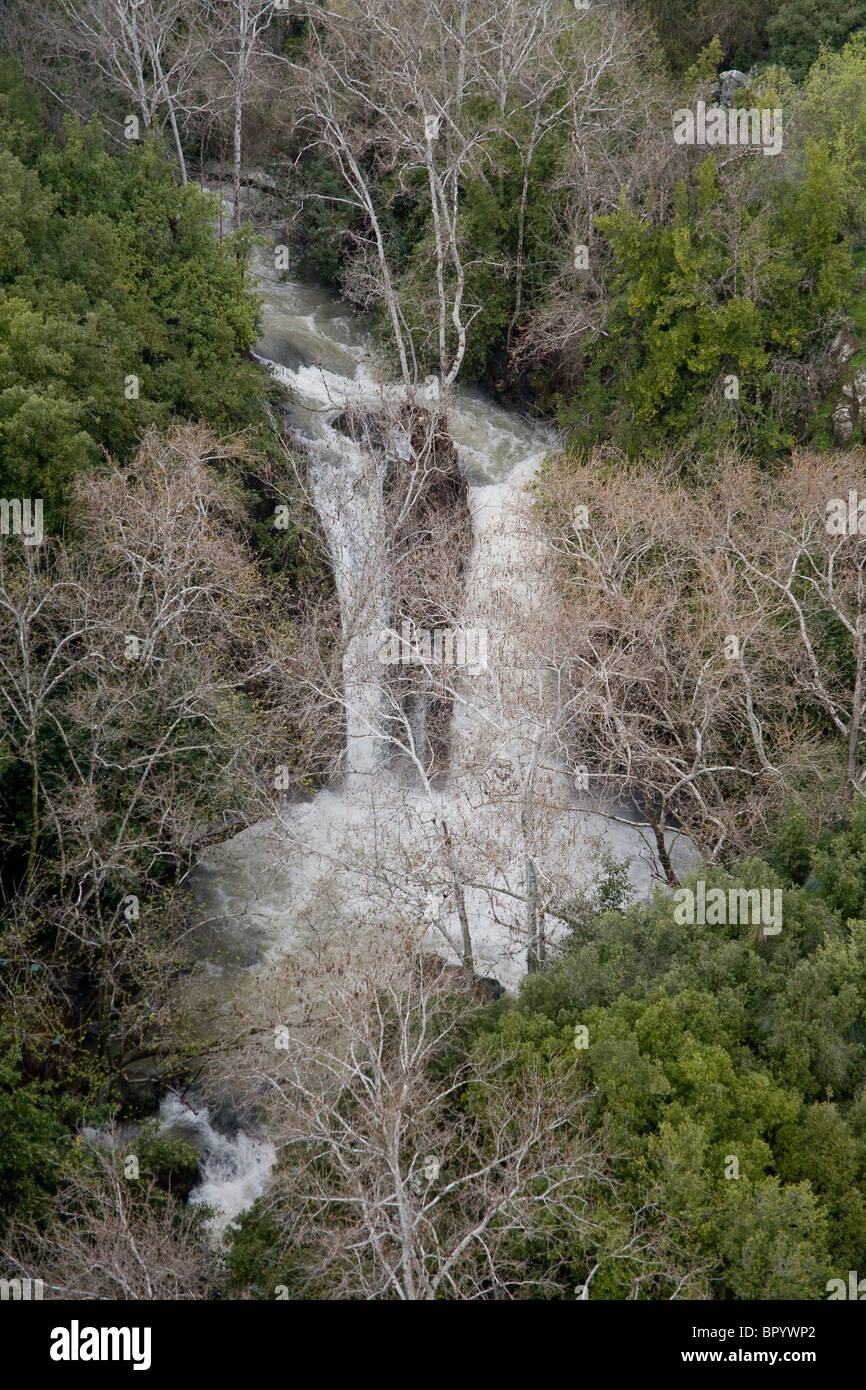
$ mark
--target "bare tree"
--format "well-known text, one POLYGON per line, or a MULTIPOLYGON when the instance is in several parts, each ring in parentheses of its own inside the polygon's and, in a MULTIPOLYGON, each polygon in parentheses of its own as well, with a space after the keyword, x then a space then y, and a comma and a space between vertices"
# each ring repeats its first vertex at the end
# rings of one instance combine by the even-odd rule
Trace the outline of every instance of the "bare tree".
POLYGON ((473 113, 469 97, 481 95, 490 80, 483 63, 494 63, 499 36, 494 20, 464 0, 457 6, 437 0, 419 15, 397 0, 374 4, 369 0, 354 0, 325 14, 315 5, 307 9, 310 45, 304 64, 293 64, 298 83, 297 112, 311 144, 322 143, 346 182, 349 202, 363 212, 373 238, 351 273, 353 292, 366 301, 381 296, 386 303, 403 378, 407 383, 417 378, 420 341, 428 335, 427 318, 432 313, 433 352, 443 384, 454 382, 465 356, 468 330, 481 305, 466 302, 467 273, 473 261, 467 254, 461 220, 461 185, 469 176, 484 176, 490 128, 473 113), (410 197, 425 196, 429 211, 435 298, 427 310, 427 281, 414 283, 411 294, 420 301, 409 309, 407 292, 398 289, 371 171, 396 172, 401 189, 410 197))
POLYGON ((153 1176, 126 1177, 124 1162, 126 1154, 115 1130, 109 1130, 96 1143, 76 1145, 76 1153, 61 1176, 58 1192, 53 1201, 53 1219, 47 1228, 14 1221, 4 1235, 0 1262, 6 1270, 43 1281, 48 1299, 96 1301, 192 1300, 210 1297, 216 1282, 215 1259, 200 1212, 171 1197, 157 1186, 153 1176))
MULTIPOLYGON (((447 985, 453 977, 435 959, 420 953, 417 934, 392 922, 388 930, 370 920, 348 941, 296 956, 260 978, 255 1024, 228 1066, 263 1099, 269 1126, 284 1157, 261 1207, 284 1241, 304 1249, 310 1284, 334 1297, 416 1300, 519 1297, 527 1291, 557 1293, 556 1275, 526 1255, 549 1222, 568 1234, 575 1247, 603 1251, 599 1263, 618 1256, 596 1221, 598 1197, 616 1191, 606 1156, 584 1120, 576 1053, 552 1073, 546 1064, 522 1061, 500 1044, 468 1049, 460 1042, 472 997, 447 985)), ((633 1243, 636 1279, 667 1268, 664 1239, 633 1243)))
POLYGON ((571 757, 588 765, 591 787, 606 790, 609 814, 620 818, 629 799, 652 833, 667 880, 677 882, 663 839, 669 827, 684 831, 707 858, 748 847, 767 827, 788 794, 800 793, 817 777, 838 800, 838 778, 830 771, 828 730, 844 744, 845 775, 852 790, 862 789, 862 558, 855 538, 827 535, 824 510, 832 497, 847 498, 846 461, 824 465, 801 453, 778 480, 733 459, 723 463, 717 483, 691 490, 672 469, 666 474, 635 466, 602 475, 603 460, 562 468, 547 494, 553 543, 560 556, 562 604, 560 646, 568 694, 565 742, 571 757), (850 659, 838 664, 839 640, 847 646, 850 659), (838 638, 828 637, 828 617, 838 626, 838 638))
POLYGON ((41 12, 46 45, 78 60, 82 58, 95 68, 107 88, 128 100, 133 112, 140 118, 144 131, 150 131, 163 111, 170 125, 182 183, 188 182, 180 129, 185 89, 191 73, 193 50, 193 12, 190 0, 58 0, 58 5, 41 12))
POLYGON ((40 1027, 52 1027, 51 1004, 69 1012, 67 1035, 73 1045, 94 1028, 100 1049, 109 1047, 108 1026, 124 1013, 120 1058, 155 1046, 155 1031, 165 1022, 173 946, 186 928, 170 890, 185 877, 205 840, 258 814, 260 769, 273 766, 273 748, 284 738, 289 621, 268 607, 252 558, 238 533, 243 514, 232 485, 215 469, 246 453, 242 440, 225 448, 203 427, 188 426, 166 438, 151 430, 143 442, 132 475, 116 467, 77 479, 72 511, 74 549, 52 539, 39 548, 0 552, 0 673, 3 682, 0 727, 5 757, 27 766, 31 792, 31 815, 25 869, 11 913, 4 987, 8 1007, 16 1014, 36 1003, 40 1027), (41 1004, 38 990, 22 993, 18 984, 33 971, 54 990, 41 1004))
POLYGON ((732 506, 727 509, 726 541, 740 573, 741 583, 762 600, 767 612, 778 613, 788 638, 783 670, 804 701, 818 712, 842 750, 848 794, 851 798, 866 792, 866 757, 864 753, 864 714, 866 710, 866 550, 862 538, 866 531, 866 510, 856 488, 862 477, 862 463, 855 453, 820 459, 802 450, 796 454, 775 486, 765 487, 760 506, 760 523, 746 532, 732 506), (747 549, 746 537, 754 543, 747 549))
POLYGON ((229 115, 232 145, 233 217, 236 226, 240 222, 243 163, 243 132, 245 109, 256 93, 261 93, 266 77, 269 52, 266 41, 275 13, 274 0, 204 0, 201 31, 207 56, 215 66, 216 82, 211 83, 216 108, 225 108, 229 115))
POLYGON ((567 86, 561 81, 546 96, 543 79, 533 79, 530 97, 523 97, 532 120, 531 136, 520 143, 524 160, 532 155, 549 130, 568 130, 568 141, 562 161, 550 180, 549 211, 555 225, 551 244, 544 248, 544 297, 511 331, 515 366, 540 359, 556 362, 558 375, 568 386, 583 379, 583 337, 604 329, 611 256, 596 234, 596 218, 612 211, 626 189, 630 200, 645 210, 647 218, 658 219, 669 206, 682 171, 668 135, 673 96, 670 82, 654 68, 651 37, 630 6, 594 4, 571 44, 560 45, 545 63, 544 74, 566 68, 567 86), (562 91, 568 92, 568 107, 561 106, 562 91))

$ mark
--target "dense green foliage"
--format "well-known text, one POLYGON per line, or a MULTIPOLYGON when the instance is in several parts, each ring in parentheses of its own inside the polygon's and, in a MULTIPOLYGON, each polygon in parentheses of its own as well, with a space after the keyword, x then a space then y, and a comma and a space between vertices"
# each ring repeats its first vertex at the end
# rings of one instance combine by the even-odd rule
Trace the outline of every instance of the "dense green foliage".
MULTIPOLYGON (((766 885, 784 888, 782 933, 762 942, 745 927, 676 926, 671 899, 660 894, 652 905, 601 914, 571 938, 561 959, 546 971, 526 978, 517 1004, 480 1045, 495 1046, 497 1037, 551 1060, 573 1054, 576 1024, 588 1028, 588 1045, 577 1053, 594 1120, 620 1161, 619 1176, 634 1203, 671 1217, 674 1237, 690 1268, 706 1268, 706 1291, 714 1298, 815 1299, 823 1297, 826 1281, 862 1264, 866 1255, 866 1206, 861 1188, 866 1166, 866 814, 860 811, 850 830, 826 834, 811 848, 803 813, 796 807, 768 855, 778 868, 746 860, 729 873, 701 869, 708 886, 766 885), (739 1178, 728 1176, 731 1156, 739 1161, 739 1178)), ((594 1281, 590 1296, 621 1298, 628 1271, 613 1262, 594 1281)), ((579 1284, 588 1271, 571 1263, 567 1278, 579 1284)))
POLYGON ((0 1056, 0 1226, 10 1214, 39 1218, 44 1214, 50 1194, 55 1190, 60 1164, 71 1142, 68 1124, 73 1117, 74 1104, 56 1095, 55 1087, 35 1080, 25 1085, 21 1071, 20 1045, 11 1045, 7 1035, 2 1039, 4 1052, 0 1056))
POLYGON ((767 24, 772 59, 788 68, 797 79, 803 78, 823 47, 839 49, 855 31, 866 27, 866 3, 862 0, 842 0, 837 4, 829 4, 824 0, 783 0, 777 11, 769 20, 767 24))
POLYGON ((833 168, 835 184, 842 187, 848 214, 848 225, 856 245, 861 249, 866 239, 866 31, 851 39, 840 52, 824 51, 814 65, 803 87, 803 126, 806 137, 826 142, 833 168))
POLYGON ((853 32, 866 26, 866 7, 861 0, 735 0, 721 8, 711 0, 695 0, 694 4, 684 5, 681 0, 646 0, 646 6, 666 57, 675 72, 688 68, 701 48, 715 35, 720 35, 722 66, 746 70, 769 59, 786 66, 797 80, 803 78, 823 46, 838 50, 853 32))
POLYGON ((768 25, 779 0, 733 0, 722 8, 711 0, 699 0, 687 6, 680 0, 646 0, 646 7, 667 59, 675 71, 681 71, 689 67, 702 47, 718 33, 721 41, 720 57, 726 67, 746 69, 766 56, 768 25))
POLYGON ((3 186, 0 243, 0 479, 3 496, 44 497, 47 526, 61 519, 67 483, 76 472, 98 461, 102 450, 127 458, 146 425, 166 425, 175 415, 206 419, 218 429, 257 420, 266 384, 260 370, 241 358, 256 336, 256 307, 245 286, 245 238, 216 240, 211 200, 194 188, 179 189, 170 165, 153 142, 110 153, 97 120, 85 126, 70 121, 63 143, 57 148, 31 108, 22 120, 25 100, 7 66, 0 136, 0 176, 3 186))
POLYGON ((760 454, 792 444, 808 423, 786 388, 789 379, 772 360, 799 358, 808 350, 816 325, 833 318, 853 285, 852 255, 844 237, 846 206, 842 173, 823 146, 813 144, 806 149, 802 177, 779 184, 769 207, 758 192, 740 206, 720 182, 715 156, 702 161, 691 184, 680 183, 671 223, 649 224, 626 203, 596 224, 612 250, 616 267, 605 328, 590 350, 587 384, 563 409, 563 418, 583 443, 611 436, 632 451, 663 437, 685 436, 699 448, 710 448, 722 438, 737 435, 760 454), (724 377, 737 376, 737 402, 724 397, 724 377))
MULTIPOLYGON (((10 1042, 8 1034, 3 1036, 0 1054, 0 1233, 9 1219, 34 1222, 39 1227, 50 1221, 52 1200, 73 1172, 92 1169, 92 1158, 74 1130, 84 1124, 108 1124, 111 1110, 103 1104, 85 1109, 68 1088, 28 1077, 19 1045, 10 1042)), ((159 1133, 154 1123, 145 1126, 124 1145, 124 1152, 136 1157, 142 1188, 130 1187, 132 1193, 152 1185, 147 1200, 170 1216, 179 1200, 187 1196, 194 1181, 199 1157, 197 1151, 185 1142, 159 1133)))

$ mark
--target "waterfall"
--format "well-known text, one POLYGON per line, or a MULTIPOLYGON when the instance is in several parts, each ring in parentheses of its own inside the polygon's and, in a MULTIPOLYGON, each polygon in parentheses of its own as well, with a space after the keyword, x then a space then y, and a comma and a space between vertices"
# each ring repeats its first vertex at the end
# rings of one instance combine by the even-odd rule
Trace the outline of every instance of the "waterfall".
POLYGON ((183 1140, 198 1150, 201 1156, 197 1181, 188 1200, 194 1205, 207 1205, 214 1210, 209 1229, 218 1244, 227 1228, 265 1192, 276 1157, 274 1146, 267 1141, 252 1137, 242 1130, 230 1135, 215 1127, 207 1107, 194 1108, 172 1093, 163 1098, 159 1111, 159 1134, 183 1140))
MULTIPOLYGON (((383 687, 380 642, 388 621, 382 450, 366 450, 338 426, 353 409, 394 420, 405 391, 375 380, 367 336, 341 303, 323 291, 296 281, 277 281, 259 253, 263 326, 257 356, 288 390, 291 420, 307 447, 306 480, 332 562, 344 641, 342 683, 347 714, 344 775, 339 783, 214 847, 194 871, 193 888, 212 915, 202 952, 210 974, 223 974, 222 958, 253 976, 270 959, 287 954, 306 935, 351 932, 360 921, 387 923, 398 915, 426 930, 432 946, 457 960, 462 952, 458 905, 443 849, 443 835, 460 868, 476 970, 514 987, 525 971, 530 940, 540 921, 552 938, 560 930, 549 904, 592 887, 603 849, 628 859, 634 888, 646 894, 652 873, 639 829, 607 820, 587 806, 546 738, 545 711, 550 705, 544 641, 553 601, 548 547, 532 522, 525 491, 554 440, 548 431, 495 404, 478 389, 457 389, 448 405, 448 426, 466 482, 474 535, 463 592, 462 627, 487 634, 487 667, 453 672, 450 759, 445 784, 418 786, 382 755, 383 687)), ((243 1133, 227 1136, 214 1126, 206 1109, 195 1110, 169 1095, 160 1110, 164 1128, 191 1135, 204 1157, 192 1200, 214 1205, 216 1236, 266 1189, 274 1148, 243 1133)), ((424 698, 412 716, 412 728, 423 735, 424 698)), ((438 404, 437 382, 430 380, 422 390, 431 405, 438 404)), ((689 852, 673 844, 671 857, 680 868, 689 852)))
POLYGON ((330 555, 340 607, 342 633, 346 645, 342 665, 347 717, 346 771, 351 778, 373 773, 378 763, 378 734, 383 716, 377 678, 379 635, 386 623, 381 577, 384 569, 381 468, 376 459, 333 428, 328 420, 352 402, 357 387, 346 377, 321 369, 302 367, 296 370, 261 356, 273 376, 287 386, 296 405, 296 421, 308 436, 310 463, 306 474, 313 502, 323 530, 330 555))
MULTIPOLYGON (((416 787, 381 757, 382 669, 377 652, 387 625, 382 463, 336 426, 351 407, 393 418, 404 388, 377 383, 365 332, 332 295, 296 281, 280 281, 260 255, 257 264, 263 301, 259 357, 288 389, 292 422, 308 443, 308 484, 333 564, 344 638, 343 691, 347 706, 346 776, 341 783, 210 850, 196 874, 199 894, 213 902, 216 888, 235 929, 263 933, 266 955, 288 952, 304 930, 346 931, 366 913, 401 911, 429 927, 431 940, 460 952, 460 929, 447 875, 439 868, 445 824, 464 875, 477 969, 513 986, 525 970, 528 924, 539 892, 547 902, 586 890, 597 877, 600 849, 633 859, 630 872, 636 888, 646 893, 652 872, 638 828, 610 822, 584 806, 568 772, 545 742, 544 630, 552 604, 545 542, 532 526, 524 492, 554 440, 550 432, 493 403, 481 390, 458 388, 448 406, 448 424, 467 483, 475 536, 466 578, 463 624, 488 634, 487 670, 454 672, 451 765, 446 785, 416 787)), ((437 399, 432 380, 424 388, 431 404, 437 399)))

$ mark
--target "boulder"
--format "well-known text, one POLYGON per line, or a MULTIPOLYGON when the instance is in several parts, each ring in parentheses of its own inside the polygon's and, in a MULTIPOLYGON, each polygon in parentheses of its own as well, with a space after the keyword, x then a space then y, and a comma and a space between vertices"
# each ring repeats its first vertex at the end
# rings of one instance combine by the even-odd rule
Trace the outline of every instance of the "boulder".
POLYGON ((840 368, 845 367, 859 349, 858 337, 852 327, 843 327, 836 334, 827 352, 829 360, 835 367, 840 368))
POLYGON ((476 975, 474 979, 474 991, 477 999, 481 1002, 493 1002, 504 995, 505 989, 499 981, 492 977, 483 977, 476 975))
POLYGON ((415 959, 415 970, 421 977, 442 987, 464 991, 471 991, 479 1003, 491 1002, 505 995, 505 989, 496 978, 471 974, 461 965, 449 962, 435 952, 424 952, 415 959))
POLYGON ((841 446, 849 442, 854 430, 853 405, 843 400, 839 402, 832 416, 832 425, 834 437, 841 446))
POLYGON ((856 429, 866 436, 866 367, 862 366, 863 346, 853 325, 849 323, 839 329, 826 351, 825 356, 829 369, 828 376, 834 383, 833 389, 836 395, 835 407, 831 418, 833 434, 837 445, 848 445, 856 429))
POLYGON ((719 73, 712 90, 712 99, 714 104, 725 107, 733 105, 736 94, 741 88, 749 86, 751 80, 749 75, 739 70, 731 69, 719 73))

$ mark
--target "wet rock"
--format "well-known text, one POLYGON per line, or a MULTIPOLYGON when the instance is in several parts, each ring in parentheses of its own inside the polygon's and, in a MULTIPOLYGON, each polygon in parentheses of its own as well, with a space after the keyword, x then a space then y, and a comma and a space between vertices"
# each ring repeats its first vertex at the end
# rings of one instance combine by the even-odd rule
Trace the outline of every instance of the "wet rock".
POLYGON ((739 70, 731 69, 719 73, 716 81, 712 89, 712 99, 715 104, 725 107, 733 105, 737 93, 741 88, 749 86, 751 79, 749 75, 739 70))
POLYGON ((158 1107, 164 1086, 164 1081, 155 1058, 142 1058, 127 1065, 115 1079, 115 1085, 123 1110, 136 1114, 148 1114, 158 1107))
POLYGON ((839 368, 846 366, 859 349, 857 335, 851 327, 846 327, 839 330, 835 336, 827 352, 828 358, 833 365, 839 368))
POLYGON ((361 411, 355 408, 342 411, 329 420, 331 427, 351 439, 357 444, 368 449, 385 449, 389 441, 389 426, 387 420, 371 411, 361 411))
MULTIPOLYGON (((280 191, 280 186, 277 180, 262 168, 245 170, 241 175, 240 182, 243 186, 256 188, 269 193, 280 191)), ((202 162, 200 172, 202 180, 233 183, 233 171, 223 163, 213 160, 202 162)))
POLYGON ((825 353, 829 377, 836 400, 831 419, 834 438, 839 445, 847 445, 857 429, 866 435, 866 367, 862 366, 863 345, 851 323, 844 325, 836 334, 825 353))
POLYGON ((469 972, 464 966, 447 961, 436 953, 431 952, 422 954, 416 958, 416 972, 424 981, 462 992, 471 990, 479 1004, 497 1000, 505 994, 505 989, 501 983, 493 977, 482 976, 469 972))
POLYGON ((475 975, 474 980, 474 988, 476 996, 480 1002, 492 1002, 504 996, 505 990, 501 983, 493 977, 482 977, 475 975))
POLYGON ((834 437, 839 444, 847 444, 852 437, 854 429, 853 406, 841 400, 832 414, 832 425, 834 437))

